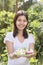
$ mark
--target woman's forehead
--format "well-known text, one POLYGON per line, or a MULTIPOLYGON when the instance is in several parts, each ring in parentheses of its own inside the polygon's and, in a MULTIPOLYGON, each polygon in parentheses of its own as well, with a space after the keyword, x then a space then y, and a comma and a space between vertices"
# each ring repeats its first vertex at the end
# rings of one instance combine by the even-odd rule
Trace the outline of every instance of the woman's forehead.
POLYGON ((20 15, 20 17, 19 15, 17 19, 26 19, 26 16, 22 15, 20 15))

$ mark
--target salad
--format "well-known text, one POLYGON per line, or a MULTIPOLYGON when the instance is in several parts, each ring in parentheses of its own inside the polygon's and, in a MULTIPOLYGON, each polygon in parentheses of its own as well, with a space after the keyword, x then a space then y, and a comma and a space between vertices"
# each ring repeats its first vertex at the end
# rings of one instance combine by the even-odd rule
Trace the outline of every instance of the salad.
POLYGON ((15 54, 18 55, 22 56, 29 55, 33 53, 33 50, 31 50, 29 51, 24 48, 20 49, 19 49, 15 51, 15 54))

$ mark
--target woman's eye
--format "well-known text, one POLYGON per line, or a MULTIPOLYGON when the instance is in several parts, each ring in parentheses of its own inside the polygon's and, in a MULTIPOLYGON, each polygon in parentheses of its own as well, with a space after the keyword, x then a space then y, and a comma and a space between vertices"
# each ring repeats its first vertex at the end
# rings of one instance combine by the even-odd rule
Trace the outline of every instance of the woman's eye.
POLYGON ((26 20, 23 21, 26 22, 26 20))
POLYGON ((20 22, 21 20, 22 19, 17 20, 20 22))
POLYGON ((21 21, 26 22, 28 21, 26 20, 24 20, 18 19, 18 22, 23 22, 21 21))

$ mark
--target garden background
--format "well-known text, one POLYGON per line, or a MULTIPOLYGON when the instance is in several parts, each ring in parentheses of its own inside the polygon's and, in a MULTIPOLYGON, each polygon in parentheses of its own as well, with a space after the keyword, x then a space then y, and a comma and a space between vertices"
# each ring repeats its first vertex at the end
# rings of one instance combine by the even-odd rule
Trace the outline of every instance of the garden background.
POLYGON ((22 10, 22 9, 26 11, 28 14, 28 19, 29 17, 28 24, 27 31, 33 34, 34 34, 35 40, 35 47, 37 54, 36 53, 36 58, 31 58, 30 60, 30 64, 33 65, 43 65, 43 0, 0 0, 0 65, 7 65, 7 59, 8 61, 7 55, 7 53, 8 55, 6 46, 3 42, 4 38, 7 32, 9 32, 13 30, 13 19, 18 10, 22 10))

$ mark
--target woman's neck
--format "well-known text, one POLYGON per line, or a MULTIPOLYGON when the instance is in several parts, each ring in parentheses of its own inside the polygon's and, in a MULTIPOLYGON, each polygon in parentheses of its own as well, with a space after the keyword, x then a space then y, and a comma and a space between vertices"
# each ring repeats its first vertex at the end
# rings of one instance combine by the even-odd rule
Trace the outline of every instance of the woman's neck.
POLYGON ((23 36, 23 31, 19 31, 18 34, 18 36, 23 36))

